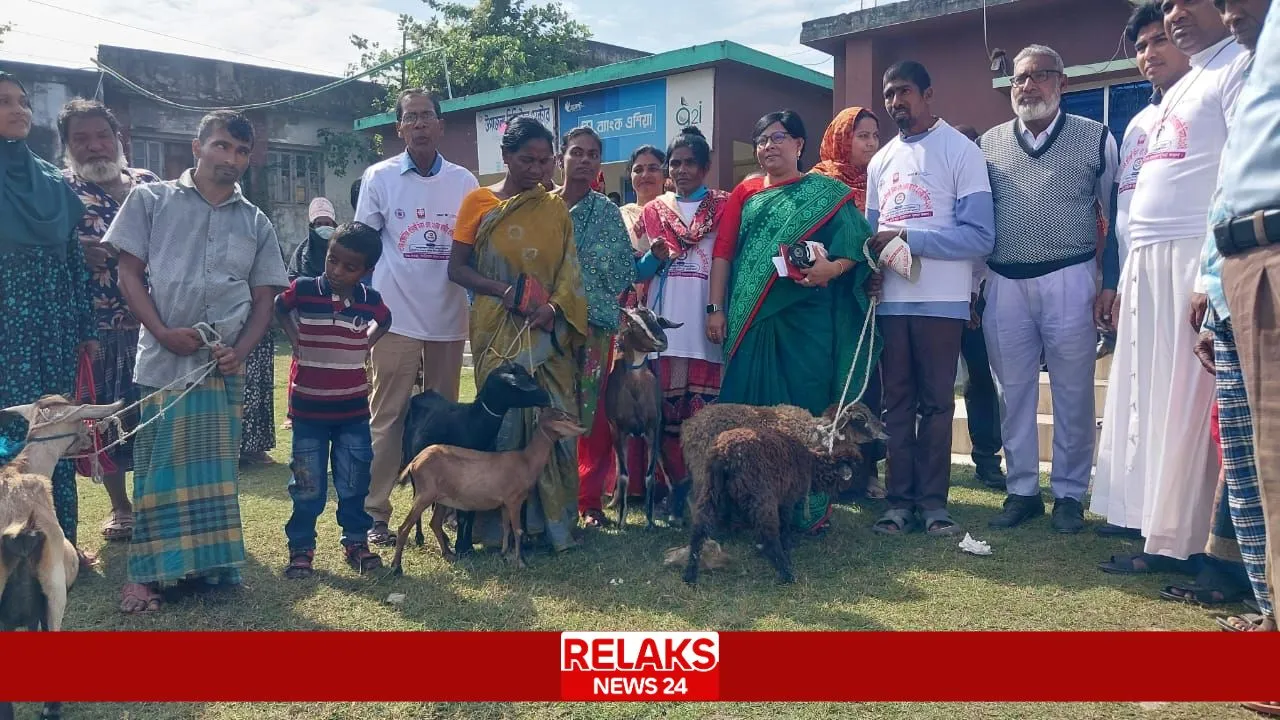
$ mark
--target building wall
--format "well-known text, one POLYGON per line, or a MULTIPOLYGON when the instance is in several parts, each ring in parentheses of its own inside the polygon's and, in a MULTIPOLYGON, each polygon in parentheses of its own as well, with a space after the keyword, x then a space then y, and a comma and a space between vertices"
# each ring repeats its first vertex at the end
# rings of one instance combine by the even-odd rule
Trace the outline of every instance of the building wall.
MULTIPOLYGON (((877 110, 883 127, 893 127, 883 106, 881 78, 888 67, 901 60, 918 60, 929 70, 934 86, 933 112, 953 123, 971 124, 981 131, 1012 118, 1007 90, 992 89, 993 76, 983 35, 983 13, 969 12, 926 21, 906 24, 849 37, 835 58, 837 91, 833 100, 837 109, 857 104, 877 110)), ((1033 43, 1047 44, 1059 52, 1068 66, 1104 62, 1116 56, 1131 6, 1124 0, 1067 0, 1058 2, 1014 3, 988 12, 987 35, 991 47, 1007 51, 1011 73, 1013 56, 1022 48, 1033 43)))
POLYGON ((754 147, 753 129, 757 121, 768 112, 790 108, 799 114, 805 125, 808 138, 802 156, 802 167, 807 169, 817 162, 821 138, 832 117, 832 92, 810 84, 734 63, 727 63, 717 68, 715 92, 715 146, 712 171, 707 180, 709 186, 731 189, 734 184, 733 143, 738 142, 754 147))

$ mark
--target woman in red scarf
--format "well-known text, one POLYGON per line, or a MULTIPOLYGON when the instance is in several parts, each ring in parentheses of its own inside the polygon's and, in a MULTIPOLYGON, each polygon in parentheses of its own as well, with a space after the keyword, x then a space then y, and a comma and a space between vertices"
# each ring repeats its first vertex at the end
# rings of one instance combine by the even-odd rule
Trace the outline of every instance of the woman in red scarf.
POLYGON ((879 148, 878 121, 874 113, 862 107, 850 107, 840 112, 827 128, 820 146, 820 162, 813 167, 813 172, 842 181, 853 190, 854 201, 859 211, 865 214, 868 163, 879 148))

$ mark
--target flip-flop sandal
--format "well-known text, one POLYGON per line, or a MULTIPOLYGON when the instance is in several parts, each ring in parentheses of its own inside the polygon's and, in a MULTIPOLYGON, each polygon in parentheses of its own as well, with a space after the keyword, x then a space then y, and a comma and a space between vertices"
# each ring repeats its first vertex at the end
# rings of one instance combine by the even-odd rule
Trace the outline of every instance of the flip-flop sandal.
POLYGON ((899 509, 889 509, 872 526, 873 532, 883 535, 904 535, 913 531, 914 523, 910 511, 899 509))
POLYGON ((1129 555, 1111 556, 1110 561, 1098 564, 1098 569, 1111 574, 1145 574, 1175 572, 1181 572, 1185 562, 1164 556, 1143 553, 1129 555), (1137 565, 1140 561, 1142 566, 1137 565))
POLYGON ((963 532, 963 528, 953 520, 945 508, 922 513, 922 522, 927 535, 933 537, 947 537, 956 535, 963 532))
POLYGON ((1193 583, 1186 585, 1167 585, 1159 594, 1160 598, 1175 602, 1184 602, 1205 607, 1213 607, 1237 603, 1247 590, 1236 588, 1229 588, 1197 586, 1193 583))
POLYGON ((1273 701, 1269 702, 1246 702, 1241 704, 1244 708, 1260 714, 1272 717, 1280 717, 1280 701, 1273 701))
POLYGON ((101 532, 104 539, 108 541, 126 541, 132 538, 134 526, 134 518, 132 513, 125 513, 113 510, 101 526, 101 532))
POLYGON ((1223 616, 1215 618, 1215 622, 1219 625, 1222 630, 1228 632, 1259 632, 1264 619, 1262 615, 1250 613, 1244 613, 1239 615, 1223 616))
POLYGON ((396 544, 396 537, 390 532, 388 523, 376 522, 373 527, 367 534, 367 539, 370 544, 384 547, 396 544))
POLYGON ((589 510, 583 516, 585 526, 601 529, 608 526, 609 521, 600 510, 589 510))
POLYGON ((375 570, 380 569, 383 565, 381 557, 371 551, 366 545, 360 545, 345 553, 345 558, 348 565, 358 572, 362 574, 375 570))

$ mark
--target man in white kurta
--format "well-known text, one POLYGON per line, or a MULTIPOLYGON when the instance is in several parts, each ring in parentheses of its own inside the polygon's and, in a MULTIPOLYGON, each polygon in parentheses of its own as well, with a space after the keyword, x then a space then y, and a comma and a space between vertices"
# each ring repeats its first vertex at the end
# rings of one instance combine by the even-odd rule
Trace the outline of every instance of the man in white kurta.
MULTIPOLYGON (((1101 567, 1112 572, 1140 572, 1181 569, 1176 562, 1203 552, 1208 538, 1219 467, 1210 436, 1210 410, 1214 393, 1213 378, 1203 371, 1193 351, 1200 328, 1191 326, 1186 313, 1198 270, 1204 230, 1232 106, 1242 84, 1244 57, 1211 4, 1194 0, 1164 0, 1165 29, 1176 46, 1191 58, 1191 71, 1171 87, 1161 103, 1129 208, 1129 252, 1121 278, 1117 348, 1111 369, 1103 429, 1107 452, 1100 456, 1096 472, 1110 499, 1133 496, 1142 487, 1139 526, 1146 541, 1143 555, 1115 558, 1101 567)), ((1136 518, 1129 515, 1123 522, 1130 526, 1136 518)))
MULTIPOLYGON (((1161 114, 1162 101, 1169 89, 1190 70, 1189 59, 1173 45, 1166 32, 1159 3, 1153 0, 1136 7, 1126 29, 1126 37, 1134 46, 1139 71, 1154 86, 1151 102, 1132 119, 1126 129, 1119 153, 1119 164, 1113 189, 1115 220, 1112 226, 1117 252, 1116 267, 1123 267, 1130 246, 1129 227, 1129 212, 1139 173, 1147 152, 1149 135, 1161 114)), ((1090 510, 1108 521, 1097 529, 1098 535, 1136 538, 1141 536, 1142 500, 1146 489, 1141 483, 1110 483, 1111 476, 1099 474, 1095 479, 1090 510)), ((1099 326, 1114 332, 1114 308, 1115 292, 1104 289, 1096 311, 1099 326)), ((1102 433, 1098 448, 1099 462, 1111 462, 1113 433, 1102 433)))

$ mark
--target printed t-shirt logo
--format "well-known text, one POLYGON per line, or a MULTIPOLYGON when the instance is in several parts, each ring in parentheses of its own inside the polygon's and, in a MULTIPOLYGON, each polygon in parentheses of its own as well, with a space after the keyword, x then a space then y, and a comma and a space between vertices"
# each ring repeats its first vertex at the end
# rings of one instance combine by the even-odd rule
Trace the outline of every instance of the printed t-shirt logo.
POLYGON ((395 217, 398 219, 405 219, 405 213, 403 209, 397 208, 394 212, 395 217))
POLYGON ((1186 157, 1189 143, 1189 134, 1187 124, 1176 115, 1170 114, 1161 124, 1154 133, 1143 162, 1150 162, 1154 160, 1178 160, 1186 157))
POLYGON ((710 271, 710 258, 701 247, 692 247, 677 257, 668 270, 668 277, 695 278, 701 280, 708 280, 710 271))
POLYGON ((454 229, 452 216, 441 214, 431 220, 421 219, 407 226, 400 234, 398 240, 398 248, 402 256, 407 259, 448 260, 450 255, 454 229))
POLYGON ((897 181, 898 174, 894 173, 895 183, 888 188, 881 201, 881 221, 893 223, 914 219, 933 217, 934 211, 932 200, 929 192, 926 188, 911 182, 902 183, 897 181))
POLYGON ((1145 132, 1138 136, 1132 149, 1126 153, 1121 163, 1118 193, 1122 194, 1133 191, 1136 186, 1138 176, 1147 152, 1148 137, 1145 132))

